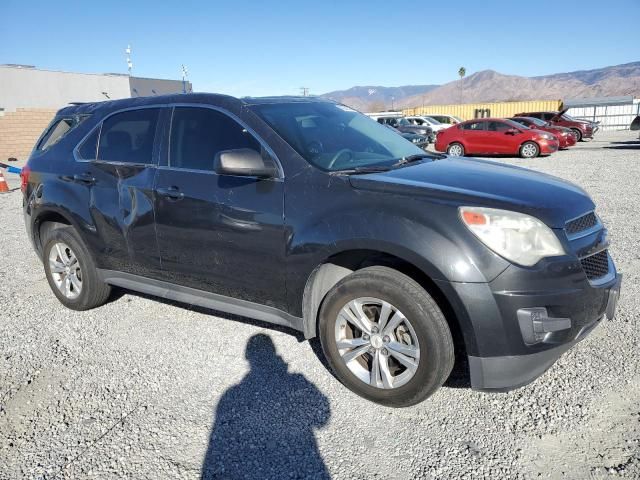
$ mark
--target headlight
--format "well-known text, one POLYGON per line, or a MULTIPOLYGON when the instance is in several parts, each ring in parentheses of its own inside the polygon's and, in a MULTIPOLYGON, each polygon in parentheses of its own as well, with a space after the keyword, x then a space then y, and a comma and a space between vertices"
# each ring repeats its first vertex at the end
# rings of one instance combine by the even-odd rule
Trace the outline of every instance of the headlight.
POLYGON ((473 234, 489 248, 506 259, 514 263, 525 266, 532 266, 545 257, 562 255, 566 253, 557 237, 550 228, 536 218, 525 214, 504 210, 479 207, 459 207, 460 218, 473 234))
POLYGON ((542 134, 541 137, 548 140, 553 140, 554 138, 554 136, 550 134, 544 133, 546 134, 542 134))

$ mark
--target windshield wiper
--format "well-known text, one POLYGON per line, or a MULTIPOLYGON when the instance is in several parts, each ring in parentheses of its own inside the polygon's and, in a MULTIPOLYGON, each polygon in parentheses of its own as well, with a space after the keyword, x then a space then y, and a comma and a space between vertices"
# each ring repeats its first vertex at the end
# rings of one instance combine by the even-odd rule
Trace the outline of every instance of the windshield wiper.
POLYGON ((330 175, 340 175, 363 174, 370 173, 385 172, 390 170, 393 166, 365 166, 361 167, 357 167, 349 169, 338 170, 330 172, 330 175))
POLYGON ((431 153, 425 153, 427 152, 419 154, 415 154, 403 157, 396 162, 393 166, 398 166, 417 161, 426 158, 442 159, 447 157, 441 154, 431 153))

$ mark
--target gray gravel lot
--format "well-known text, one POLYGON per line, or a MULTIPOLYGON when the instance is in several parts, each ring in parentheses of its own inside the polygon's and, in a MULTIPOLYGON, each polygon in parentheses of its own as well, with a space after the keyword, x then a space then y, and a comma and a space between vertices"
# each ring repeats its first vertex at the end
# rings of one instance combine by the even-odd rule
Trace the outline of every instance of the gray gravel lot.
MULTIPOLYGON (((207 462, 223 459, 227 468, 218 477, 274 478, 453 478, 640 478, 640 333, 638 318, 640 311, 640 144, 620 143, 637 141, 637 131, 598 135, 596 140, 543 159, 497 159, 557 175, 583 186, 593 197, 612 237, 612 254, 625 277, 617 318, 600 326, 537 381, 524 388, 506 394, 484 394, 461 388, 445 388, 417 407, 395 410, 369 403, 342 387, 320 362, 311 345, 293 332, 244 319, 221 317, 211 312, 126 293, 100 309, 81 313, 64 309, 50 291, 42 269, 24 234, 20 191, 0 195, 0 478, 198 478, 207 462)), ((16 175, 7 175, 12 187, 18 187, 16 175)))

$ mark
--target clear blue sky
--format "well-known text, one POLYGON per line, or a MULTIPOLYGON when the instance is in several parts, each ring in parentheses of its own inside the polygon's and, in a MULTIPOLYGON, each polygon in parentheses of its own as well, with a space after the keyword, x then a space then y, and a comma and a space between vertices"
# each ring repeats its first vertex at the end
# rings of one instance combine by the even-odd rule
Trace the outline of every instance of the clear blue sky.
POLYGON ((468 74, 488 68, 504 73, 530 76, 593 68, 640 60, 640 0, 580 1, 513 0, 500 2, 487 0, 339 1, 187 1, 62 1, 0 0, 0 63, 32 64, 45 69, 87 72, 126 72, 124 49, 130 43, 133 49, 134 76, 180 78, 180 64, 187 65, 195 91, 212 91, 239 95, 298 94, 300 86, 308 86, 313 94, 360 85, 440 84, 456 79, 459 66, 465 66, 468 74))

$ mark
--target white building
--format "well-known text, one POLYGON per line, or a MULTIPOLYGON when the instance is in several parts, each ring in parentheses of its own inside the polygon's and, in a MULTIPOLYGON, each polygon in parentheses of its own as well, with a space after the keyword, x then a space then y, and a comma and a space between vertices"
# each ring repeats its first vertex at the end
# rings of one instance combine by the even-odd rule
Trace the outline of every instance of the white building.
MULTIPOLYGON (((58 109, 72 102, 87 102, 174 93, 183 92, 183 81, 177 80, 153 79, 136 77, 123 74, 94 74, 41 70, 32 66, 16 65, 0 65, 0 108, 8 112, 14 111, 19 108, 58 109)), ((188 93, 192 90, 191 84, 187 81, 184 86, 188 93)))

